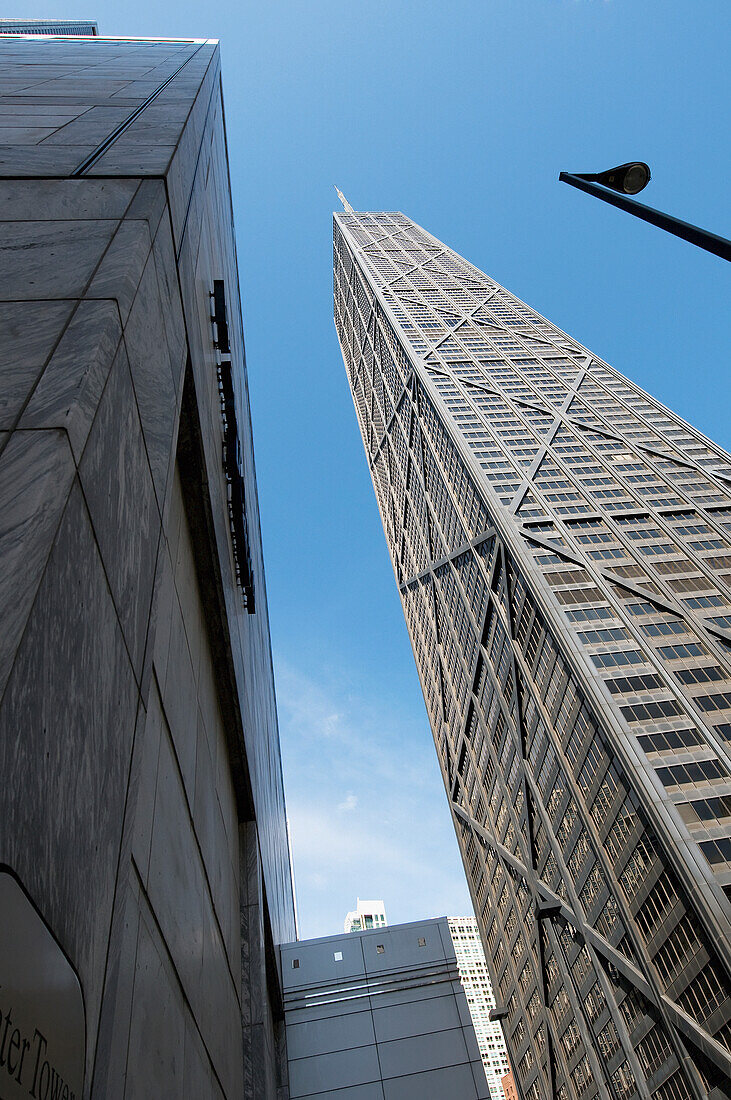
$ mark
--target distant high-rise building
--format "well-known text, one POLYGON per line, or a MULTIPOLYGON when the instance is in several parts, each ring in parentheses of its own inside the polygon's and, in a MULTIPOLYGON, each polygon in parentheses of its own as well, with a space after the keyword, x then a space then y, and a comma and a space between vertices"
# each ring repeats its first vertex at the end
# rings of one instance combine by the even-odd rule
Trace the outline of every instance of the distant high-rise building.
POLYGON ((352 212, 335 215, 335 321, 498 1005, 521 1100, 721 1098, 731 1095, 731 478, 731 456, 402 214, 352 212))
POLYGON ((501 1080, 509 1069, 507 1050, 499 1021, 490 1019, 490 1013, 496 1004, 476 919, 472 916, 447 918, 456 957, 460 978, 464 988, 492 1100, 505 1100, 501 1080))
POLYGON ((380 900, 362 900, 358 898, 356 904, 356 909, 347 914, 344 923, 344 929, 345 933, 381 927, 385 927, 387 923, 384 902, 380 900))
POLYGON ((0 34, 44 35, 69 36, 98 36, 97 22, 85 20, 26 20, 6 18, 0 18, 0 34))

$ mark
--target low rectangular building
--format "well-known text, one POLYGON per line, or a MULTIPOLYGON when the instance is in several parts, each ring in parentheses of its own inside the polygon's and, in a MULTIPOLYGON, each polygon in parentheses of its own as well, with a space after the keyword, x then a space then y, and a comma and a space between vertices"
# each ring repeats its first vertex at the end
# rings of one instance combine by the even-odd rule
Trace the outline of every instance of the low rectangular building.
POLYGON ((456 1100, 488 1100, 489 1093, 466 998, 460 980, 447 918, 429 920, 286 944, 280 950, 291 1100, 456 1100))

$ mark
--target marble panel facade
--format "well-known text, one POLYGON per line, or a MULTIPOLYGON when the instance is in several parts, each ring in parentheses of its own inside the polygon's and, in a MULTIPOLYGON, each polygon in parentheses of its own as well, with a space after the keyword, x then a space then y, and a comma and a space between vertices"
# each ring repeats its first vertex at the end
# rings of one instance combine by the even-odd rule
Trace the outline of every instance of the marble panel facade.
POLYGON ((218 46, 210 41, 153 42, 5 37, 0 68, 0 610, 0 861, 20 877, 80 977, 86 1005, 86 1098, 282 1096, 281 997, 273 946, 295 936, 294 915, 223 120, 218 46), (221 450, 222 430, 210 299, 214 279, 225 280, 257 612, 248 615, 234 569, 221 450))

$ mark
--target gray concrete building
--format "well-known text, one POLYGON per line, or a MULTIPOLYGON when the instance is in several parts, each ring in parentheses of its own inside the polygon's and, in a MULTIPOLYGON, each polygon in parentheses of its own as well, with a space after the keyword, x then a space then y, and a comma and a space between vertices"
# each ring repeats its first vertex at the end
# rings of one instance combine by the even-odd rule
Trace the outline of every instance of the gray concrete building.
POLYGON ((489 1100, 489 1093, 469 1009, 460 979, 447 918, 437 919, 358 931, 284 945, 280 950, 287 1040, 290 1098, 296 1100, 489 1100))
POLYGON ((118 1098, 275 1098, 285 1076, 278 1044, 283 1009, 274 947, 296 935, 277 725, 217 44, 212 41, 158 41, 6 36, 0 51, 0 923, 0 1095, 118 1098))
POLYGON ((351 211, 335 214, 335 322, 493 984, 519 1094, 524 1099, 719 1100, 731 1095, 731 456, 401 213, 351 211))

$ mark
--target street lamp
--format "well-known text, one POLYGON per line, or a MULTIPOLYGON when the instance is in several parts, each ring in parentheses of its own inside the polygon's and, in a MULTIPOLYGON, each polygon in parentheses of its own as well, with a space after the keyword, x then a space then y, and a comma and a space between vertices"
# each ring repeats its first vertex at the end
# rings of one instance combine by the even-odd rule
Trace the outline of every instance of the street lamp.
POLYGON ((560 173, 558 179, 607 202, 731 262, 731 241, 642 204, 627 196, 638 194, 647 184, 651 177, 649 166, 643 162, 630 162, 597 174, 560 173))
MULTIPOLYGON (((636 195, 650 182, 651 175, 649 166, 643 162, 630 162, 597 174, 575 174, 578 179, 598 183, 622 194, 636 195)), ((566 174, 562 172, 561 179, 566 174)))

